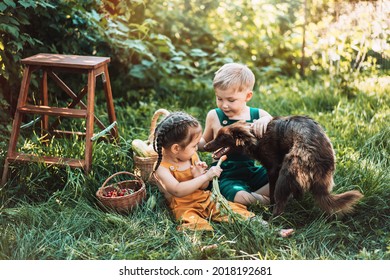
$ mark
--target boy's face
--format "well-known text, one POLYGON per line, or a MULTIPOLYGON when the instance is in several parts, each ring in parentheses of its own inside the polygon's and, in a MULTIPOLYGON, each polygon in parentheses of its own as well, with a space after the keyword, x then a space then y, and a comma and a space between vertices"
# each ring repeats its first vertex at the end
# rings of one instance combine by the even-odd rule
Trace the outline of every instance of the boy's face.
POLYGON ((234 88, 223 90, 216 88, 215 90, 217 107, 221 109, 225 114, 229 118, 235 117, 240 115, 242 111, 246 108, 246 104, 252 97, 252 91, 245 89, 239 92, 238 88, 234 88))

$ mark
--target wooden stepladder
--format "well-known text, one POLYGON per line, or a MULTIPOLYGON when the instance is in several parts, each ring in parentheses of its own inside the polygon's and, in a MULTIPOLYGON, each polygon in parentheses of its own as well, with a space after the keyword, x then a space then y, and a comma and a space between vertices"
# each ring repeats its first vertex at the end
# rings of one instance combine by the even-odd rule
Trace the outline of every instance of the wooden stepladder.
POLYGON ((21 60, 24 67, 24 71, 11 133, 7 156, 5 161, 1 184, 4 185, 7 181, 9 164, 13 162, 43 162, 48 164, 61 165, 68 165, 73 168, 83 168, 87 174, 90 171, 92 163, 92 143, 94 136, 94 122, 102 129, 110 132, 110 140, 114 140, 118 139, 118 133, 110 81, 108 70, 108 64, 111 58, 105 57, 51 54, 38 54, 21 60), (26 114, 41 115, 41 123, 42 133, 47 133, 51 135, 63 135, 76 134, 85 136, 85 152, 84 159, 69 158, 46 156, 39 156, 17 152, 17 144, 23 117, 26 114), (102 77, 104 91, 107 104, 107 112, 110 125, 106 126, 95 116, 94 111, 96 80, 98 76, 102 77), (48 76, 73 100, 67 107, 62 108, 49 106, 48 76), (85 132, 63 131, 56 130, 56 126, 61 122, 58 119, 50 125, 49 122, 49 116, 55 116, 59 118, 85 118, 85 132), (82 74, 87 74, 87 83, 78 94, 74 93, 66 83, 58 76, 57 72, 64 72, 82 74), (42 72, 41 89, 41 103, 37 105, 28 104, 28 96, 32 73, 39 70, 42 72), (81 100, 86 97, 86 104, 81 100))

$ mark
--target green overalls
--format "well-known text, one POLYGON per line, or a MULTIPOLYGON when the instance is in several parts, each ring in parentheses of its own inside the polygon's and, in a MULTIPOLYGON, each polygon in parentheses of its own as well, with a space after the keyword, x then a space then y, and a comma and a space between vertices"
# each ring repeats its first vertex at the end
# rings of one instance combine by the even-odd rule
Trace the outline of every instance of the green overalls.
MULTIPOLYGON (((227 154, 228 158, 220 165, 223 170, 219 178, 219 185, 221 193, 230 201, 234 201, 234 197, 238 191, 242 191, 253 192, 259 189, 269 182, 266 170, 263 166, 255 164, 255 161, 245 155, 236 153, 236 154, 227 154)), ((219 119, 222 126, 226 126, 232 124, 238 120, 231 120, 225 115, 221 109, 217 108, 216 111, 219 119)), ((246 121, 251 123, 260 117, 258 108, 250 108, 250 115, 251 119, 246 121)), ((211 164, 216 166, 216 162, 211 164)))

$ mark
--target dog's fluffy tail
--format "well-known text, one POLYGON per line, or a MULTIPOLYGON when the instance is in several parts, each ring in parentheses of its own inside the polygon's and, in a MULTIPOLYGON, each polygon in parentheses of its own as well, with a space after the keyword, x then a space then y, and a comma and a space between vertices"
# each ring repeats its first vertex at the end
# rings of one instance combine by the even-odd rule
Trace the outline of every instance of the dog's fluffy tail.
POLYGON ((320 207, 329 214, 334 214, 340 217, 344 215, 352 212, 354 205, 364 196, 358 191, 354 190, 352 191, 348 191, 344 193, 338 194, 333 194, 315 195, 316 200, 320 207))

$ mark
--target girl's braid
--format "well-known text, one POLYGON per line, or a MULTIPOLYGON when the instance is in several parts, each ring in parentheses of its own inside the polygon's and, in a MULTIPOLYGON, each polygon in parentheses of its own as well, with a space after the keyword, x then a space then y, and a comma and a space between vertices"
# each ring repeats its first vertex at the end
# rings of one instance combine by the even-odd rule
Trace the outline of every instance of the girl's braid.
POLYGON ((154 137, 153 146, 158 155, 158 159, 154 168, 154 172, 158 168, 162 160, 162 148, 171 146, 175 143, 179 143, 184 140, 187 136, 189 126, 196 127, 200 125, 198 121, 193 117, 183 112, 173 112, 161 121, 157 126, 154 133, 154 137))

